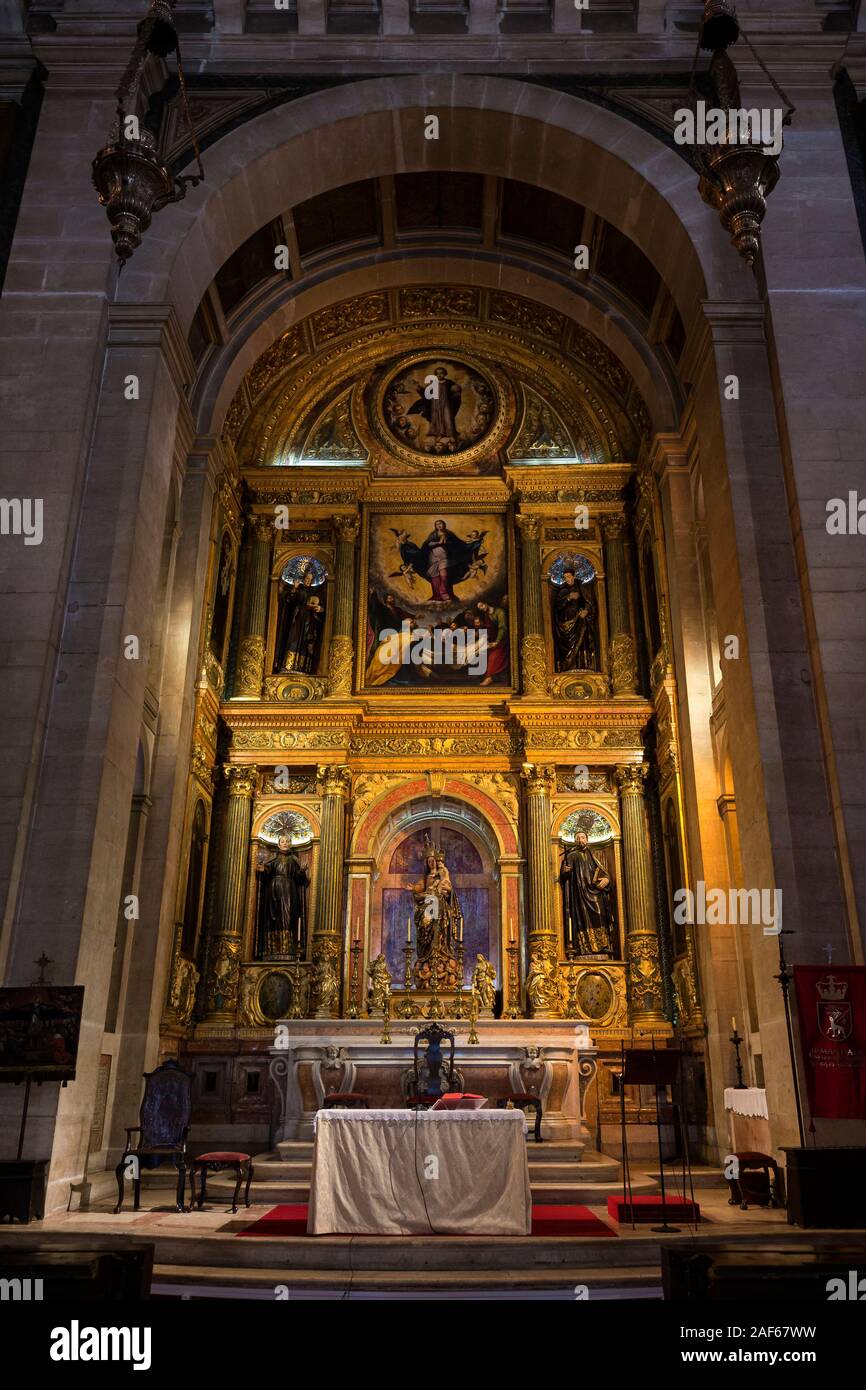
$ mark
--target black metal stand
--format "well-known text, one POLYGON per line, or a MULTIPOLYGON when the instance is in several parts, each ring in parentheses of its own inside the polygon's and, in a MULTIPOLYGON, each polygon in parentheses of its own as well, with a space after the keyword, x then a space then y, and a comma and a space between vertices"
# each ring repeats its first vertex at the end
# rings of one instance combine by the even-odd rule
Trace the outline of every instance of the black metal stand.
MULTIPOLYGON (((667 1210, 661 1129, 660 1091, 673 1084, 679 1074, 681 1054, 680 1049, 666 1049, 660 1053, 656 1051, 653 1036, 650 1053, 640 1049, 630 1049, 627 1054, 623 1053, 624 1060, 623 1075, 623 1095, 625 1084, 648 1084, 654 1086, 656 1101, 656 1118, 663 1225, 651 1229, 658 1233, 677 1233, 680 1228, 670 1226, 667 1221, 667 1210)), ((622 1109, 623 1121, 623 1142, 625 1146, 624 1100, 622 1109)), ((632 1211, 632 1223, 634 1227, 634 1203, 628 1195, 632 1211)))
POLYGON ((782 928, 778 934, 779 950, 779 974, 775 977, 779 983, 782 991, 790 1058, 791 1063, 800 1143, 801 1147, 805 1147, 805 1135, 800 1092, 800 1087, 789 994, 792 977, 784 954, 783 935, 794 934, 782 928))

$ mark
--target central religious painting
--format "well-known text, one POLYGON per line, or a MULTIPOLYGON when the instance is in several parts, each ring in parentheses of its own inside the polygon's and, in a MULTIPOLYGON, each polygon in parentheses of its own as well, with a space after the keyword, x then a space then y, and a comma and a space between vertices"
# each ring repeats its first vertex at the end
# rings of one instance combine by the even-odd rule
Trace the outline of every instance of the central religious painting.
POLYGON ((512 559, 503 512, 444 509, 438 511, 374 510, 368 514, 365 550, 366 621, 362 626, 363 647, 361 664, 364 690, 399 689, 407 690, 512 688, 514 628, 509 605, 512 559))

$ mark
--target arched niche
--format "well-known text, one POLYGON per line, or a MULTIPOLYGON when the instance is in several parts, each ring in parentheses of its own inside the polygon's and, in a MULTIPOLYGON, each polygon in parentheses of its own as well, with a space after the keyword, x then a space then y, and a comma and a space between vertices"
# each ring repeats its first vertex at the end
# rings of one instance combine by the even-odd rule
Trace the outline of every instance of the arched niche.
MULTIPOLYGON (((617 956, 623 957, 627 930, 625 886, 623 876, 622 842, 619 815, 613 799, 605 800, 582 797, 558 805, 552 821, 553 868, 557 878, 565 849, 574 842, 576 834, 581 830, 588 835, 590 847, 604 865, 611 880, 615 902, 616 939, 615 944, 617 956)), ((565 924, 562 892, 556 891, 556 919, 561 952, 565 953, 565 924)))
MULTIPOLYGON (((442 847, 464 915, 465 928, 464 975, 468 982, 478 951, 492 961, 501 984, 501 943, 508 899, 501 844, 495 830, 476 805, 450 794, 431 800, 429 796, 413 798, 391 809, 378 825, 364 860, 356 857, 352 872, 354 879, 366 879, 366 888, 358 900, 368 902, 368 959, 384 952, 394 981, 400 985, 404 979, 408 921, 415 909, 410 887, 423 876, 423 847, 425 834, 442 847)), ((360 934, 360 923, 352 924, 352 935, 360 934)))

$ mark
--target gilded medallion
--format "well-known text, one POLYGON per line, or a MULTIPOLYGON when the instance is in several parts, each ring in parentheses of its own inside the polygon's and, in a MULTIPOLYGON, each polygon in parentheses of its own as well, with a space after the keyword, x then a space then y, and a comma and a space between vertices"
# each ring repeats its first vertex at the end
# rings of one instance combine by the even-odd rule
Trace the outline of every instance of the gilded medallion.
POLYGON ((513 392, 502 374, 463 355, 445 350, 440 353, 430 351, 392 360, 375 374, 365 394, 367 423, 382 450, 413 468, 459 471, 469 465, 472 472, 492 461, 505 443, 514 414, 513 392))

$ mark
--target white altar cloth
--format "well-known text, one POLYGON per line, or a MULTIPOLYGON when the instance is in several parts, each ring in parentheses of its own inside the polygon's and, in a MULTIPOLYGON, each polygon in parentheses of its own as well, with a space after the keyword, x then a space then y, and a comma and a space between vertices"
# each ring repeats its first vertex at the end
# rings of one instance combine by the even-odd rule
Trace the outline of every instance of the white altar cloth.
POLYGON ((308 1227, 308 1233, 529 1235, 531 1230, 531 1191, 522 1111, 484 1109, 471 1111, 346 1110, 321 1110, 316 1114, 308 1227))
POLYGON ((768 1119, 768 1112, 766 1092, 763 1088, 750 1087, 742 1089, 732 1088, 726 1088, 724 1094, 725 1108, 735 1114, 747 1117, 768 1119))

